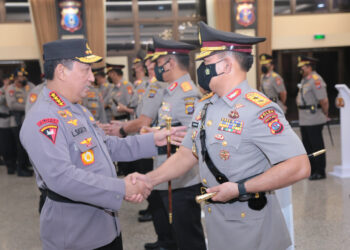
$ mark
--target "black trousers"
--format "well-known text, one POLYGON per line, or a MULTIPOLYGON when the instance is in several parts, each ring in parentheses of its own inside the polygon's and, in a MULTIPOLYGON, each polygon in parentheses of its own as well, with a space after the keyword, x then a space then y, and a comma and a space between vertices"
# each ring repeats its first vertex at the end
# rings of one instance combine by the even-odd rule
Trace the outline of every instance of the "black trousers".
POLYGON ((172 194, 173 216, 173 223, 169 225, 168 208, 168 191, 154 191, 151 204, 151 208, 155 230, 158 236, 159 246, 168 249, 193 250, 206 250, 205 239, 203 229, 201 222, 201 210, 200 205, 195 202, 195 196, 199 194, 201 185, 198 184, 190 187, 173 190, 172 194))
POLYGON ((2 155, 4 159, 5 164, 8 168, 15 169, 16 167, 16 150, 15 137, 11 128, 0 128, 0 155, 2 155))
POLYGON ((101 247, 94 250, 123 250, 122 240, 122 236, 120 235, 121 236, 116 237, 112 242, 107 245, 101 247))
MULTIPOLYGON (((319 150, 324 149, 324 143, 322 133, 323 128, 324 124, 320 124, 322 125, 304 126, 300 126, 302 141, 307 152, 307 154, 309 154, 319 150)), ((319 156, 312 159, 310 159, 311 167, 311 175, 314 174, 325 174, 326 162, 326 156, 327 155, 323 154, 319 156)))
POLYGON ((26 168, 30 165, 29 161, 29 158, 26 151, 22 145, 20 141, 19 135, 21 127, 22 126, 20 126, 11 128, 12 129, 15 140, 17 152, 17 164, 18 169, 28 169, 26 168))

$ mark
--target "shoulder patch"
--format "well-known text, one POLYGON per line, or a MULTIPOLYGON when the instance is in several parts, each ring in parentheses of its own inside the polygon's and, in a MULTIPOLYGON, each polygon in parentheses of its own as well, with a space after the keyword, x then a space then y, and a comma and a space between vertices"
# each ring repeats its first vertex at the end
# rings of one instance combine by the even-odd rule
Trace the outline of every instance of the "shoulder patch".
POLYGON ((34 103, 35 102, 37 98, 37 94, 36 93, 32 93, 32 95, 31 93, 29 99, 30 103, 34 103))
POLYGON ((176 82, 175 82, 169 86, 168 89, 170 91, 172 91, 177 87, 178 83, 176 82))
POLYGON ((321 81, 319 79, 315 81, 315 86, 317 89, 321 89, 321 81))
POLYGON ((214 95, 214 93, 212 92, 207 94, 206 94, 198 101, 201 102, 208 99, 214 95))
POLYGON ((181 82, 181 87, 183 91, 183 92, 187 92, 193 89, 192 88, 192 87, 190 83, 188 82, 183 82, 182 84, 181 82))
POLYGON ((132 95, 133 94, 133 90, 131 86, 127 86, 127 91, 129 95, 132 95))
POLYGON ((58 106, 63 107, 66 105, 65 103, 59 96, 55 91, 51 91, 49 94, 50 97, 58 106))
POLYGON ((250 92, 245 95, 246 99, 250 101, 260 107, 263 107, 272 102, 271 101, 271 100, 264 96, 259 93, 255 92, 250 92))
POLYGON ((241 89, 236 89, 234 90, 227 95, 225 96, 231 101, 232 101, 241 94, 241 89))
POLYGON ((284 131, 284 126, 280 121, 278 118, 278 114, 276 113, 275 109, 269 109, 264 111, 259 115, 259 119, 265 123, 270 128, 270 132, 274 135, 282 133, 283 129, 284 131))

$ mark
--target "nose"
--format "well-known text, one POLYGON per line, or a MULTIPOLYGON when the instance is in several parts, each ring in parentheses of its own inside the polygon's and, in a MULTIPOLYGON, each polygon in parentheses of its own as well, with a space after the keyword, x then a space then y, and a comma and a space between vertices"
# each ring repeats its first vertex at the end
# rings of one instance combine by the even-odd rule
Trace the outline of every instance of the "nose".
POLYGON ((94 82, 95 80, 94 74, 93 73, 91 67, 90 68, 88 73, 89 75, 88 74, 88 79, 90 82, 94 82))

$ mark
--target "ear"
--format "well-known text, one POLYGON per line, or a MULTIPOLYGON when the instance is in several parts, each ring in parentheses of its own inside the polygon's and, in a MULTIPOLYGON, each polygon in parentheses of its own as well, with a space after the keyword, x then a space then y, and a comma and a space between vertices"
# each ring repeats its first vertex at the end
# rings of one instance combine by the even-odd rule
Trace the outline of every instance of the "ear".
POLYGON ((65 79, 65 68, 62 64, 58 64, 55 69, 54 76, 58 79, 62 81, 65 79))
POLYGON ((223 72, 228 73, 230 73, 232 71, 233 67, 232 60, 230 60, 227 56, 224 60, 225 65, 223 69, 223 72))

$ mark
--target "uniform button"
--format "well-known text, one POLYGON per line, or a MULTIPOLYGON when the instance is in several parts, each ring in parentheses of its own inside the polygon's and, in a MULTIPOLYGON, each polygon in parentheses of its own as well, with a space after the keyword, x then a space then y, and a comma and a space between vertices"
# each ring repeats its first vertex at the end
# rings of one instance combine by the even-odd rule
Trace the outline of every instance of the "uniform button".
POLYGON ((241 214, 241 218, 245 218, 246 215, 243 211, 241 214))
POLYGON ((208 125, 206 126, 211 126, 212 125, 212 121, 210 120, 208 120, 206 124, 208 125))
POLYGON ((211 213, 212 210, 211 207, 208 207, 208 213, 211 213))
POLYGON ((203 184, 207 184, 207 180, 204 178, 202 181, 203 184))
POLYGON ((227 141, 223 141, 222 144, 222 146, 227 146, 227 141))

